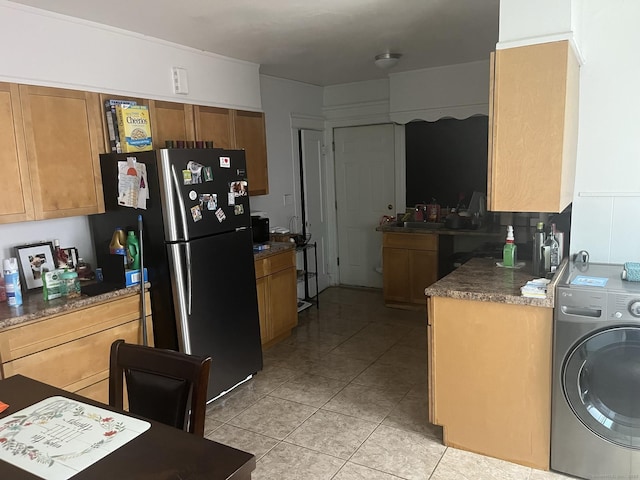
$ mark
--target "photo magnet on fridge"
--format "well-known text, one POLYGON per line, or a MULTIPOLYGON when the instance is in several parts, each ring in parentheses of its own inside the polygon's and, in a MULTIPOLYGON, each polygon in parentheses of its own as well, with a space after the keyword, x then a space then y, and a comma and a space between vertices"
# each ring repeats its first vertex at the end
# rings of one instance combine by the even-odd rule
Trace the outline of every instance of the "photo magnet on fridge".
POLYGON ((183 178, 183 184, 186 185, 190 185, 192 182, 192 178, 191 171, 189 170, 182 170, 183 178))
POLYGON ((204 166, 198 163, 190 160, 187 164, 187 167, 191 173, 191 184, 198 184, 202 183, 202 171, 204 168, 204 166))
POLYGON ((203 168, 203 174, 205 182, 209 182, 214 180, 213 172, 211 167, 209 166, 203 168))
POLYGON ((230 168, 231 166, 231 161, 230 157, 219 157, 220 165, 221 168, 230 168))
POLYGON ((195 201, 198 197, 198 195, 196 191, 195 190, 191 190, 189 193, 189 196, 190 200, 195 201))
POLYGON ((244 212, 244 206, 241 204, 234 206, 234 214, 237 215, 242 215, 244 212))
POLYGON ((234 206, 235 204, 235 195, 233 192, 229 192, 228 195, 228 206, 234 206))
POLYGON ((198 221, 202 220, 202 212, 199 205, 198 205, 191 207, 191 212, 194 222, 198 222, 198 221))
POLYGON ((235 181, 230 183, 230 191, 233 192, 236 197, 241 196, 246 196, 247 194, 247 182, 245 181, 235 181))
POLYGON ((237 176, 241 177, 245 177, 246 175, 246 170, 241 168, 237 169, 237 176))
POLYGON ((210 211, 216 210, 217 206, 217 194, 201 194, 199 200, 201 209, 206 209, 210 211))
POLYGON ((218 208, 218 210, 216 210, 215 214, 217 218, 220 223, 227 218, 224 212, 221 208, 218 208))

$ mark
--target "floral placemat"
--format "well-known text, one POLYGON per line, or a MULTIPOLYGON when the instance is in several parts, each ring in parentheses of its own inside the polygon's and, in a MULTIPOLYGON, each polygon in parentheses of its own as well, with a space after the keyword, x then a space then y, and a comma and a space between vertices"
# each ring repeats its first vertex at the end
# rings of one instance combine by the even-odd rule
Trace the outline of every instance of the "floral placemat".
POLYGON ((150 423, 67 398, 55 395, 0 420, 0 459, 46 480, 66 480, 108 455, 150 428, 150 423))

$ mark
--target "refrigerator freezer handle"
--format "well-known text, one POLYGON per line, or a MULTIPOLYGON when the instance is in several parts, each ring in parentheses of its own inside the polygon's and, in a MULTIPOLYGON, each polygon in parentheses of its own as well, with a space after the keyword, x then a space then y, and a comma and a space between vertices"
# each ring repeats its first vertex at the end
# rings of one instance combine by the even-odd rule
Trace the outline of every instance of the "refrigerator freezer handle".
POLYGON ((184 200, 180 192, 180 183, 178 177, 176 173, 175 167, 172 163, 171 167, 171 171, 174 184, 176 197, 177 197, 180 211, 180 217, 183 230, 183 234, 182 239, 188 242, 189 238, 189 232, 187 224, 186 212, 184 200))

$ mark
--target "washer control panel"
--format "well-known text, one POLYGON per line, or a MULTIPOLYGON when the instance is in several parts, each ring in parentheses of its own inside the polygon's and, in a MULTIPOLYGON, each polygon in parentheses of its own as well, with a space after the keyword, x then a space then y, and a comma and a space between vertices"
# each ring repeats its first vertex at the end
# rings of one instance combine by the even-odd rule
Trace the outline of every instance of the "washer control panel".
POLYGON ((631 321, 636 321, 640 320, 640 296, 631 294, 626 294, 610 292, 608 295, 608 320, 631 321))

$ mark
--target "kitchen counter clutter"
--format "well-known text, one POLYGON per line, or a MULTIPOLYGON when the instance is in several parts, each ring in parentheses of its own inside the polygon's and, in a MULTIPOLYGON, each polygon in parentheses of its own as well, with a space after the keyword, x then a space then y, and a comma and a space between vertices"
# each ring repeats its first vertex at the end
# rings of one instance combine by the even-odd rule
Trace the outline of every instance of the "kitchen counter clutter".
MULTIPOLYGON (((136 286, 93 296, 68 299, 57 299, 46 302, 42 299, 42 292, 35 292, 25 296, 23 306, 16 308, 1 304, 0 309, 0 378, 20 374, 107 404, 108 396, 109 350, 114 340, 123 339, 129 343, 143 344, 143 330, 140 315, 140 287, 136 286)), ((149 295, 147 291, 146 314, 145 320, 148 344, 154 345, 149 295)))
POLYGON ((544 470, 549 470, 551 411, 551 378, 554 288, 567 264, 566 259, 549 285, 547 298, 527 298, 520 295, 520 287, 533 278, 527 265, 519 269, 496 267, 496 260, 475 258, 424 290, 427 298, 428 375, 429 391, 429 418, 432 423, 443 426, 443 444, 544 470))
MULTIPOLYGON (((433 228, 423 227, 417 228, 400 226, 393 224, 385 224, 376 228, 376 231, 387 232, 409 233, 422 234, 429 234, 455 236, 485 236, 494 237, 498 239, 503 239, 505 234, 501 231, 496 231, 493 229, 482 228, 478 229, 455 229, 440 227, 442 228, 433 228)), ((427 222, 426 225, 430 225, 427 222)))

